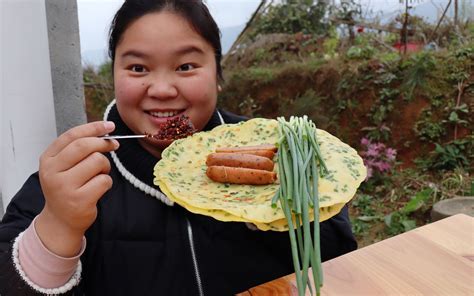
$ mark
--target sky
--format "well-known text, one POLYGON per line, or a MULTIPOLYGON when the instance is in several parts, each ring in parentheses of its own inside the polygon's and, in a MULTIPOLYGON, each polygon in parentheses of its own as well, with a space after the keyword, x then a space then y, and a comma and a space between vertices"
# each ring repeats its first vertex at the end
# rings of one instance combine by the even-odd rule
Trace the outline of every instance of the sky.
MULTIPOLYGON (((88 62, 97 63, 97 59, 105 58, 105 54, 107 46, 107 35, 109 26, 114 14, 123 2, 123 0, 77 0, 81 47, 82 56, 86 63, 88 62)), ((260 3, 260 0, 207 0, 206 2, 212 15, 216 21, 220 29, 245 25, 260 3)))
MULTIPOLYGON (((108 28, 114 14, 123 2, 123 0, 77 0, 80 34, 82 58, 85 64, 97 65, 101 63, 106 59, 107 37, 108 28)), ((247 22, 260 3, 260 0, 204 0, 207 4, 211 13, 221 30, 222 34, 223 49, 232 42, 247 22)), ((355 0, 362 5, 363 12, 371 10, 375 13, 383 13, 386 17, 394 16, 404 10, 404 4, 397 0, 355 0)), ((410 5, 419 7, 418 13, 429 15, 435 20, 449 0, 409 0, 410 5)), ((472 8, 474 0, 460 0, 461 3, 469 3, 472 8)), ((328 0, 337 4, 342 0, 328 0)))

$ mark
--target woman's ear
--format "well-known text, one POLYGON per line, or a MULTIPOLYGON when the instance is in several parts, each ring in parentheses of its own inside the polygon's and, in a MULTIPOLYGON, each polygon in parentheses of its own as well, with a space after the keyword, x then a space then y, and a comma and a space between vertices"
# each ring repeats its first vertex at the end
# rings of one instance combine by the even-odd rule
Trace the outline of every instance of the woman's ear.
POLYGON ((218 84, 217 88, 218 92, 221 92, 222 90, 222 88, 220 84, 218 84))

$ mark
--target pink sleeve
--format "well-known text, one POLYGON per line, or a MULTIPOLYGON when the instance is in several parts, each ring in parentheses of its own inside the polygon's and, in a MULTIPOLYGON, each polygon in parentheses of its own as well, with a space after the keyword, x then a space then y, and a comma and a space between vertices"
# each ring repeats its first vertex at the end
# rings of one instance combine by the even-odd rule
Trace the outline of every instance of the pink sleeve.
POLYGON ((86 246, 86 240, 84 236, 83 239, 82 248, 77 256, 68 258, 58 256, 49 251, 43 244, 37 234, 34 226, 36 218, 35 218, 29 227, 25 231, 19 242, 18 251, 19 262, 26 275, 32 282, 41 287, 47 289, 60 287, 67 283, 74 273, 77 267, 80 256, 83 254, 86 246))

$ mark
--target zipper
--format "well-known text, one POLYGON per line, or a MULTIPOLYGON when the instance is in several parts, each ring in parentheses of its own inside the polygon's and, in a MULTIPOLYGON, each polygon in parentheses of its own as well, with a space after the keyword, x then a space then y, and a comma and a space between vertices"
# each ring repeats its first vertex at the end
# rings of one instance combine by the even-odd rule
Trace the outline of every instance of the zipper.
POLYGON ((190 221, 186 219, 187 224, 188 236, 189 239, 191 252, 193 263, 196 278, 199 294, 200 296, 204 296, 201 279, 198 266, 198 263, 195 251, 193 236, 193 233, 190 221))

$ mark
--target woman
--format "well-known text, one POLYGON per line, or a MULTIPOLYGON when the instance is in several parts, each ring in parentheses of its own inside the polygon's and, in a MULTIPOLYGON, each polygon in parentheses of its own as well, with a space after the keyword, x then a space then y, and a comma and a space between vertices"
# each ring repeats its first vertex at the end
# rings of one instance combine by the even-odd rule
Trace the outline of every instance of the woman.
MULTIPOLYGON (((95 122, 76 127, 59 136, 41 156, 39 172, 31 176, 11 202, 0 226, 0 295, 32 295, 36 293, 103 295, 230 295, 293 272, 288 233, 252 231, 243 223, 224 223, 205 216, 194 214, 172 203, 153 183, 153 167, 161 156, 161 151, 172 142, 149 138, 119 142, 101 139, 104 134, 137 134, 157 130, 164 121, 183 115, 188 116, 197 130, 209 130, 220 124, 240 122, 245 118, 216 109, 219 80, 222 76, 219 31, 207 8, 201 1, 157 0, 129 0, 124 3, 115 16, 110 30, 109 53, 112 58, 116 99, 109 106, 102 122, 95 122)), ((357 248, 345 208, 340 214, 321 224, 321 239, 322 259, 326 260, 357 248)))

